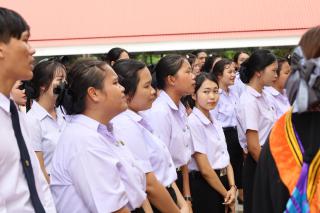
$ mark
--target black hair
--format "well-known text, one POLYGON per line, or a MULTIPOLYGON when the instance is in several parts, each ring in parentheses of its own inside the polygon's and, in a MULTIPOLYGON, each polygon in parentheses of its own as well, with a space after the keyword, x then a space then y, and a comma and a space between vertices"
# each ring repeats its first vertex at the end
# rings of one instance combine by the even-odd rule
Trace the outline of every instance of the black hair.
POLYGON ((228 59, 222 59, 216 63, 211 72, 211 74, 215 76, 217 79, 219 75, 220 76, 223 75, 224 70, 226 65, 228 65, 233 64, 231 63, 233 62, 228 59))
POLYGON ((197 58, 197 56, 193 54, 190 53, 186 55, 186 58, 190 64, 192 66, 195 62, 197 58))
MULTIPOLYGON (((195 81, 195 89, 194 93, 195 95, 200 88, 205 80, 209 80, 215 82, 219 88, 218 80, 215 76, 208 73, 203 72, 196 76, 195 81)), ((187 105, 192 108, 195 106, 195 99, 194 101, 191 97, 191 95, 184 97, 185 100, 183 101, 187 102, 187 105)))
POLYGON ((67 74, 67 80, 68 84, 62 95, 62 98, 57 98, 61 101, 56 106, 62 105, 68 115, 71 115, 83 113, 85 109, 85 100, 87 95, 87 91, 89 87, 93 87, 97 89, 103 89, 103 84, 106 74, 111 68, 106 62, 92 59, 81 59, 83 60, 76 61, 67 74))
POLYGON ((264 49, 262 49, 254 52, 247 60, 242 63, 239 70, 240 74, 240 78, 243 83, 247 83, 251 80, 255 73, 263 70, 268 66, 275 62, 276 60, 276 56, 268 50, 264 49))
POLYGON ((28 98, 38 100, 40 96, 41 88, 42 86, 46 89, 43 91, 47 91, 49 89, 50 85, 54 78, 56 73, 59 70, 63 70, 66 72, 65 66, 62 64, 54 60, 49 60, 51 61, 43 61, 39 63, 34 67, 33 72, 33 77, 30 81, 29 84, 32 89, 32 92, 28 93, 27 94, 28 98))
POLYGON ((191 52, 191 53, 197 57, 198 57, 198 54, 202 52, 206 53, 206 51, 202 49, 198 49, 200 50, 195 50, 191 52))
POLYGON ((151 84, 153 88, 157 88, 157 86, 156 73, 154 69, 156 65, 157 64, 151 64, 147 66, 149 70, 150 71, 152 76, 152 80, 151 84))
POLYGON ((276 71, 276 72, 279 78, 280 74, 280 72, 282 68, 282 66, 285 62, 289 63, 287 59, 285 59, 287 58, 277 57, 278 67, 276 71))
POLYGON ((125 89, 124 93, 130 97, 133 97, 135 93, 140 79, 139 78, 138 72, 142 69, 146 67, 146 65, 142 62, 132 59, 125 59, 121 60, 118 60, 113 66, 114 71, 118 74, 119 80, 119 82, 125 89))
POLYGON ((108 53, 106 53, 102 56, 102 60, 107 62, 110 66, 111 64, 111 62, 116 62, 120 57, 123 52, 125 52, 129 55, 128 51, 127 51, 124 49, 118 47, 114 47, 116 48, 112 48, 108 53))
POLYGON ((238 61, 238 60, 241 54, 243 53, 249 55, 247 52, 243 51, 239 51, 237 52, 236 52, 233 58, 233 63, 234 61, 237 65, 238 61))
POLYGON ((217 54, 214 54, 214 53, 210 55, 206 60, 204 65, 202 66, 201 71, 202 72, 210 73, 212 71, 214 62, 219 58, 221 58, 221 56, 217 54))
POLYGON ((186 60, 183 56, 175 54, 170 54, 172 55, 167 55, 160 59, 160 60, 157 64, 154 70, 155 70, 157 82, 157 85, 158 89, 163 89, 166 87, 165 83, 166 85, 165 79, 169 76, 171 75, 172 76, 176 74, 182 66, 183 64, 186 60))
POLYGON ((8 43, 12 37, 13 38, 20 39, 23 32, 27 31, 31 30, 30 29, 27 23, 23 18, 23 17, 16 12, 12 10, 6 8, 0 7, 0 42, 8 43))

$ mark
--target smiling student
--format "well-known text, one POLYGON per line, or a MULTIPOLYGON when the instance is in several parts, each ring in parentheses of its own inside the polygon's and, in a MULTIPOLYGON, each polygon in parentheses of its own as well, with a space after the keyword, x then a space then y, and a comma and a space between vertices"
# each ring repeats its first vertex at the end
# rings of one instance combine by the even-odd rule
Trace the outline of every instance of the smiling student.
POLYGON ((202 73, 196 77, 196 83, 195 92, 192 96, 194 102, 189 105, 194 106, 192 112, 188 118, 190 128, 192 136, 193 152, 192 159, 189 165, 190 175, 190 181, 191 191, 193 198, 192 206, 195 213, 212 212, 225 212, 225 208, 230 208, 233 212, 235 211, 234 207, 235 197, 237 188, 235 184, 233 170, 230 161, 225 138, 222 127, 216 119, 210 115, 210 110, 214 109, 219 99, 219 88, 217 80, 211 75, 207 73, 202 73))
POLYGON ((177 176, 175 168, 169 151, 165 144, 157 137, 152 133, 153 131, 139 112, 149 109, 156 97, 155 90, 151 85, 152 78, 150 72, 144 63, 131 59, 127 60, 120 60, 115 63, 113 67, 115 71, 119 76, 119 83, 124 86, 128 105, 128 109, 124 112, 115 117, 112 121, 116 138, 121 139, 129 148, 132 152, 136 160, 140 163, 142 168, 146 174, 147 186, 146 192, 149 200, 153 207, 153 212, 167 212, 169 213, 180 212, 178 206, 181 208, 181 212, 188 212, 188 207, 175 183, 177 176))
POLYGON ((127 213, 130 211, 137 213, 149 212, 146 205, 142 206, 146 201, 145 186, 146 188, 145 175, 124 143, 116 140, 112 132, 112 126, 109 122, 113 117, 127 109, 127 105, 124 93, 124 89, 118 82, 118 77, 110 66, 105 62, 94 60, 85 60, 76 63, 69 71, 67 77, 68 85, 64 93, 64 97, 61 103, 69 116, 70 114, 70 120, 61 136, 56 148, 52 161, 51 174, 51 188, 56 205, 57 210, 62 213, 83 212, 108 212, 127 213))
POLYGON ((235 181, 237 186, 239 190, 238 201, 243 202, 242 180, 243 156, 243 151, 241 147, 239 142, 237 128, 236 109, 239 102, 239 96, 237 91, 234 85, 236 76, 234 67, 231 61, 227 59, 223 59, 216 63, 213 69, 211 74, 215 75, 218 80, 219 86, 219 101, 216 107, 212 111, 211 109, 212 116, 218 120, 222 126, 226 139, 228 150, 230 157, 230 161, 234 171, 235 181))

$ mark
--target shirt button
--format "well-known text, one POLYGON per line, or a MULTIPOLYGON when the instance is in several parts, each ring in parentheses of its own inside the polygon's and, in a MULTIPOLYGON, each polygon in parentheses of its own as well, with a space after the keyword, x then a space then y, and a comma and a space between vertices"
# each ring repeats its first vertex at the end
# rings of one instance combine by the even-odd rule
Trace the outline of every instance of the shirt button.
POLYGON ((171 162, 169 165, 169 168, 173 167, 172 166, 171 162))
POLYGON ((186 129, 184 127, 183 132, 186 132, 186 129))

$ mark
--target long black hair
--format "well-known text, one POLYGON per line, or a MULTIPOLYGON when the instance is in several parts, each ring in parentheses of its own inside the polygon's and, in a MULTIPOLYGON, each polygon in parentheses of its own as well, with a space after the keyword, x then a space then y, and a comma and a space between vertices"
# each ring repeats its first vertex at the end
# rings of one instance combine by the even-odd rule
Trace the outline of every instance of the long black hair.
POLYGON ((102 61, 90 59, 81 60, 76 62, 67 73, 67 81, 68 83, 65 88, 62 88, 63 90, 60 95, 62 96, 57 103, 58 106, 63 106, 63 107, 68 115, 71 115, 83 113, 85 109, 85 100, 87 95, 87 91, 89 87, 93 87, 99 89, 103 89, 103 82, 105 78, 106 74, 111 68, 107 63, 102 61))
POLYGON ((254 76, 255 72, 263 71, 266 67, 270 65, 276 61, 276 56, 268 50, 264 49, 262 49, 254 52, 246 61, 241 64, 239 72, 240 72, 240 78, 243 83, 249 83, 249 82, 252 78, 254 76))

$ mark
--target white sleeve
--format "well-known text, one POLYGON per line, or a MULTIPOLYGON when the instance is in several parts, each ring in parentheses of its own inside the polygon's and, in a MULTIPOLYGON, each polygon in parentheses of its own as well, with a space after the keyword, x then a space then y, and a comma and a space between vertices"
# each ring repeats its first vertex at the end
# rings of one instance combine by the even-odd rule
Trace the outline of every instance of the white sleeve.
POLYGON ((251 101, 253 102, 246 102, 242 108, 242 113, 240 122, 242 123, 245 131, 245 134, 247 130, 253 130, 258 131, 259 129, 259 117, 260 115, 258 105, 256 101, 251 101))
MULTIPOLYGON (((146 144, 144 136, 141 131, 141 130, 138 126, 127 123, 126 126, 120 125, 116 125, 116 123, 114 123, 113 127, 114 127, 113 131, 116 138, 124 142, 128 148, 140 165, 143 170, 144 173, 148 173, 153 171, 150 161, 150 156, 146 144)), ((132 121, 127 121, 130 122, 132 121)))
POLYGON ((125 206, 128 202, 128 198, 123 184, 120 178, 118 161, 110 154, 105 151, 94 149, 90 149, 82 152, 73 157, 69 165, 69 172, 74 186, 88 208, 92 212, 113 212, 118 210, 125 206))
POLYGON ((35 180, 38 187, 37 186, 37 190, 44 208, 46 212, 51 213, 55 213, 56 211, 55 205, 54 202, 49 185, 46 180, 40 166, 40 164, 36 155, 34 151, 30 151, 30 149, 29 148, 29 153, 32 164, 35 180))
POLYGON ((0 196, 0 213, 7 213, 6 206, 5 207, 5 202, 0 196))
POLYGON ((193 155, 196 151, 197 152, 204 154, 207 154, 206 141, 206 140, 203 128, 205 128, 204 127, 200 125, 195 123, 196 122, 189 122, 190 132, 191 130, 192 142, 192 153, 193 155))
POLYGON ((34 151, 43 151, 42 144, 42 131, 40 121, 32 116, 32 115, 27 114, 27 127, 28 125, 30 139, 31 145, 34 151))
POLYGON ((171 132, 172 128, 171 126, 172 122, 170 118, 169 112, 167 112, 163 110, 152 110, 152 108, 150 112, 148 112, 146 119, 147 121, 151 126, 153 130, 155 135, 159 137, 166 145, 168 147, 170 146, 171 136, 171 132))

